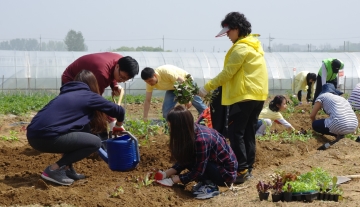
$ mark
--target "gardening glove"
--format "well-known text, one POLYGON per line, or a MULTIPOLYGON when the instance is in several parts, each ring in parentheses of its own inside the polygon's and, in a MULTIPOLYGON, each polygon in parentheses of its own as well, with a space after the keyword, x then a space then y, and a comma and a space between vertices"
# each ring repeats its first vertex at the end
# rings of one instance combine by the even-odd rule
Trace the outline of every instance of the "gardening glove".
POLYGON ((120 132, 126 131, 124 127, 122 126, 115 125, 112 129, 113 134, 118 135, 122 133, 120 132))
POLYGON ((122 88, 120 85, 115 85, 112 91, 112 96, 119 96, 120 94, 120 90, 121 92, 122 88))
POLYGON ((208 93, 208 91, 205 91, 207 90, 203 87, 200 87, 199 90, 199 94, 197 94, 201 97, 205 97, 208 93))
POLYGON ((164 186, 168 187, 172 187, 174 183, 171 178, 166 178, 162 180, 156 180, 157 183, 164 186))
POLYGON ((160 171, 156 172, 154 177, 156 181, 157 180, 162 180, 166 178, 167 177, 165 172, 163 171, 160 171))

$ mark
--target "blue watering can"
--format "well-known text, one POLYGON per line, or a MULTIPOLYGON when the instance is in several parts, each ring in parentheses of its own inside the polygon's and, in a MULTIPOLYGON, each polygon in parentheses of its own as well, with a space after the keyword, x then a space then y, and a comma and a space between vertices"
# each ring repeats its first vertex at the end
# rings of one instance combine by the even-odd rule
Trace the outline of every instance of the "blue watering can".
POLYGON ((137 166, 140 161, 140 156, 139 152, 138 141, 130 132, 124 131, 120 136, 102 141, 105 147, 98 150, 100 156, 104 161, 108 163, 110 169, 114 171, 129 171, 133 169, 137 166))

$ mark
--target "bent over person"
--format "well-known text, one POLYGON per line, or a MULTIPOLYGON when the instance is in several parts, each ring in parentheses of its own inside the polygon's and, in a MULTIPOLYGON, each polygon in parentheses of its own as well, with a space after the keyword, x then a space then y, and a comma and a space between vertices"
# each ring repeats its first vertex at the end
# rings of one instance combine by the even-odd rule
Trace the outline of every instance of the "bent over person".
POLYGON ((341 60, 333 58, 323 59, 321 68, 319 70, 316 83, 316 88, 312 105, 314 105, 316 99, 321 92, 322 90, 322 86, 327 83, 329 83, 333 84, 335 89, 337 88, 338 80, 338 71, 344 68, 344 64, 341 60))
MULTIPOLYGON (((125 82, 133 77, 139 73, 139 66, 136 60, 129 56, 124 57, 119 54, 115 53, 107 52, 101 53, 95 53, 82 56, 77 59, 66 68, 62 75, 62 85, 70 81, 73 81, 77 74, 81 71, 85 69, 93 73, 97 80, 100 94, 101 96, 109 85, 112 90, 112 95, 119 96, 121 87, 117 82, 125 82)), ((99 135, 103 140, 108 138, 107 128, 101 129, 95 133, 99 135)), ((111 128, 115 125, 116 120, 108 115, 106 118, 111 128)))
POLYGON ((192 187, 192 192, 196 199, 207 199, 219 195, 219 190, 218 185, 225 186, 226 183, 229 187, 236 179, 237 161, 235 155, 223 136, 215 130, 198 124, 194 123, 194 118, 190 111, 186 109, 182 105, 178 105, 169 112, 167 118, 170 130, 170 142, 169 146, 171 155, 171 159, 176 163, 173 166, 165 171, 160 171, 155 174, 156 182, 162 185, 170 187, 175 183, 187 184, 192 181, 197 181, 197 184, 192 187), (187 173, 179 174, 186 169, 188 169, 187 173))
POLYGON ((315 90, 315 84, 317 77, 315 73, 311 73, 307 71, 303 71, 301 72, 295 76, 294 85, 294 89, 297 94, 298 101, 301 103, 302 101, 302 90, 307 90, 307 94, 306 99, 307 102, 311 102, 314 96, 315 90))
MULTIPOLYGON (((186 77, 189 73, 182 69, 178 67, 171 65, 164 65, 155 69, 148 67, 144 68, 141 73, 141 77, 146 83, 146 97, 144 105, 144 112, 143 117, 145 120, 147 119, 151 101, 152 93, 154 89, 162 90, 166 90, 164 100, 162 107, 162 113, 164 118, 166 118, 169 111, 175 106, 177 102, 175 99, 174 89, 175 91, 174 85, 176 81, 180 82, 184 82, 186 77)), ((207 107, 199 96, 194 96, 194 98, 191 102, 191 104, 195 107, 200 115, 207 107)), ((187 107, 191 107, 190 102, 187 107)))
POLYGON ((85 158, 99 149, 101 145, 101 139, 97 136, 90 133, 90 124, 97 126, 106 125, 106 120, 102 118, 102 112, 113 117, 117 117, 117 123, 112 129, 116 135, 123 130, 122 125, 125 112, 123 108, 114 103, 107 100, 100 95, 97 81, 94 75, 89 71, 83 70, 76 76, 74 80, 63 85, 60 90, 60 94, 36 114, 27 128, 27 138, 30 146, 39 151, 49 153, 63 153, 62 157, 56 162, 45 168, 41 176, 43 179, 63 185, 71 185, 76 180, 86 178, 81 174, 77 174, 73 167, 73 163, 77 162, 85 158))

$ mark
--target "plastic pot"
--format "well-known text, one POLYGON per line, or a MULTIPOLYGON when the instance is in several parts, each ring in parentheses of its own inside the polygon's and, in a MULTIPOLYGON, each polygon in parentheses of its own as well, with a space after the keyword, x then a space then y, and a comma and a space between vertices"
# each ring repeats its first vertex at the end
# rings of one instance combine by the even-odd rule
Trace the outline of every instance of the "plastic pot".
POLYGON ((264 192, 259 192, 259 197, 260 201, 264 200, 268 200, 268 198, 270 193, 268 192, 262 193, 264 192))
POLYGON ((284 192, 283 195, 284 201, 289 202, 293 201, 292 200, 292 192, 284 192))
POLYGON ((280 194, 272 194, 272 202, 277 202, 281 200, 283 196, 282 193, 280 194))

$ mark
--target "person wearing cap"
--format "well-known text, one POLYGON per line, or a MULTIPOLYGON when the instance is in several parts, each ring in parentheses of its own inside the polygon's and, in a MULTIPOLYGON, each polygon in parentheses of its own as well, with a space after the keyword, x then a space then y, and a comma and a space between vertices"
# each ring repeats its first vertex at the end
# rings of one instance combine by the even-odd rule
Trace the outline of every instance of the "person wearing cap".
MULTIPOLYGON (((107 52, 102 53, 95 53, 82 56, 77 59, 66 68, 62 75, 62 85, 71 81, 73 81, 77 74, 84 69, 88 70, 94 74, 97 80, 99 88, 100 94, 101 96, 109 85, 112 90, 112 96, 119 96, 120 94, 121 87, 117 82, 125 82, 133 77, 139 73, 139 66, 137 61, 133 58, 129 56, 124 57, 119 54, 115 53, 107 52)), ((107 120, 109 124, 110 130, 116 125, 116 121, 113 117, 107 116, 107 120)), ((107 129, 103 129, 102 131, 97 132, 99 136, 103 139, 107 139, 108 137, 107 129)))
POLYGON ((313 130, 319 133, 333 136, 336 138, 334 142, 326 143, 317 149, 322 150, 327 149, 331 145, 337 142, 347 134, 353 133, 357 129, 358 125, 358 120, 349 102, 345 98, 341 97, 343 93, 335 89, 334 85, 331 83, 327 83, 322 86, 322 90, 320 94, 316 99, 311 113, 310 118, 312 122, 312 126, 313 130), (318 111, 323 109, 325 113, 329 115, 329 117, 325 119, 315 119, 318 111))
POLYGON ((295 90, 295 93, 297 93, 297 97, 301 105, 302 101, 302 90, 307 90, 307 96, 306 98, 307 102, 311 102, 315 92, 315 84, 317 77, 315 73, 311 73, 308 71, 302 71, 295 76, 294 84, 293 86, 295 90))
POLYGON ((348 101, 351 105, 352 106, 354 111, 356 110, 360 110, 360 83, 358 83, 352 91, 350 96, 348 100, 348 101))
MULTIPOLYGON (((162 106, 162 110, 163 118, 166 119, 167 115, 171 109, 175 106, 177 102, 175 99, 174 89, 175 91, 174 85, 176 81, 181 82, 185 81, 186 77, 189 73, 182 69, 173 65, 162 65, 155 69, 148 67, 144 68, 141 72, 141 77, 146 83, 146 96, 144 104, 143 120, 147 120, 151 101, 152 93, 154 89, 165 90, 165 94, 164 101, 162 106)), ((196 109, 200 115, 207 107, 199 96, 194 96, 194 98, 187 106, 188 108, 191 107, 191 103, 196 109)))
POLYGON ((255 158, 256 143, 255 138, 256 127, 259 115, 268 96, 268 77, 267 68, 261 43, 256 37, 256 35, 251 35, 251 24, 247 19, 244 14, 237 12, 232 12, 227 14, 221 23, 222 29, 216 37, 227 35, 233 44, 226 54, 223 69, 218 75, 209 81, 199 89, 199 95, 203 97, 208 93, 222 86, 221 104, 224 106, 229 106, 228 126, 228 136, 232 148, 237 158, 239 166, 237 172, 236 184, 245 182, 251 175, 255 158))
POLYGON ((338 72, 344 68, 344 64, 341 60, 333 58, 327 58, 329 59, 325 59, 322 61, 322 65, 318 73, 317 79, 316 88, 312 105, 314 105, 315 101, 315 100, 321 92, 322 90, 322 86, 327 83, 331 83, 334 85, 335 89, 337 88, 337 84, 338 72))

